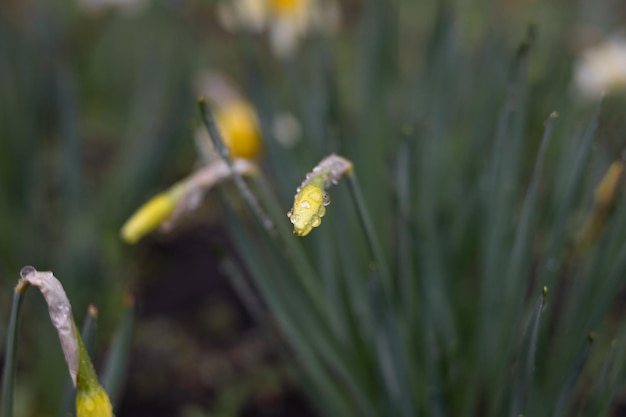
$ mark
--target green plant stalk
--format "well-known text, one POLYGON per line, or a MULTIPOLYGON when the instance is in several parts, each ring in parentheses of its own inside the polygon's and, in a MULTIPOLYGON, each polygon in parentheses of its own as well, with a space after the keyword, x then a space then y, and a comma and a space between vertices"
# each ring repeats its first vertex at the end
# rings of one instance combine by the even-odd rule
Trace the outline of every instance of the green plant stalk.
POLYGON ((399 146, 396 159, 396 177, 397 209, 396 221, 397 245, 398 283, 398 289, 400 298, 403 304, 403 310, 408 319, 408 324, 412 329, 416 319, 416 314, 417 306, 416 299, 417 295, 416 282, 413 260, 411 255, 413 251, 409 230, 410 214, 410 199, 411 201, 410 189, 411 177, 409 172, 410 160, 410 156, 409 141, 404 141, 399 146))
POLYGON ((566 381, 559 394, 557 402, 554 410, 553 417, 561 417, 565 415, 570 404, 572 394, 580 376, 589 355, 590 350, 595 338, 595 333, 590 333, 576 361, 571 368, 566 381))
POLYGON ((391 297, 393 285, 382 247, 378 238, 367 210, 363 195, 356 176, 352 170, 347 175, 347 181, 352 198, 357 211, 358 217, 365 233, 371 255, 373 258, 377 272, 380 277, 382 287, 385 297, 391 297))
POLYGON ((316 282, 316 275, 310 264, 295 242, 288 240, 283 227, 276 228, 274 221, 263 211, 256 197, 250 190, 241 176, 233 167, 228 151, 222 140, 218 127, 203 98, 198 98, 198 104, 203 121, 215 148, 220 156, 230 168, 237 187, 245 200, 247 205, 263 228, 273 239, 279 243, 287 259, 293 263, 296 274, 322 316, 328 322, 328 312, 324 300, 324 296, 316 282))
POLYGON ((214 118, 209 110, 203 97, 198 98, 198 104, 204 124, 208 131, 209 135, 216 150, 220 156, 226 163, 230 169, 232 175, 237 187, 240 191, 246 202, 250 208, 254 213, 268 233, 274 234, 274 223, 262 210, 255 196, 250 190, 241 176, 234 168, 232 161, 229 156, 229 151, 222 141, 220 133, 214 118))
POLYGON ((413 403, 411 387, 408 371, 408 363, 398 332, 398 325, 393 308, 385 297, 378 290, 378 278, 373 270, 371 274, 370 292, 371 302, 375 318, 375 329, 374 339, 384 389, 388 396, 393 415, 401 415, 405 417, 413 417, 417 416, 413 403))
MULTIPOLYGON (((92 359, 93 357, 95 346, 95 342, 97 327, 97 309, 92 305, 90 305, 86 314, 81 331, 81 336, 87 352, 92 359)), ((59 417, 66 417, 74 415, 75 411, 75 389, 71 381, 68 381, 64 392, 61 410, 59 417)))
POLYGON ((128 299, 122 320, 118 327, 112 344, 106 360, 102 378, 102 384, 108 395, 115 411, 119 405, 126 375, 127 365, 130 352, 130 346, 132 338, 135 317, 134 304, 134 300, 128 299))
MULTIPOLYGON (((252 238, 241 233, 234 233, 236 239, 242 239, 239 243, 243 249, 242 255, 247 264, 249 270, 254 271, 258 274, 256 282, 264 298, 271 307, 282 329, 297 353, 302 366, 306 369, 310 377, 318 381, 331 377, 320 386, 326 391, 333 394, 327 398, 340 397, 339 392, 344 390, 337 387, 330 389, 339 383, 353 395, 363 416, 373 417, 375 413, 369 397, 365 396, 357 386, 346 366, 347 358, 335 356, 343 353, 328 333, 329 326, 321 326, 316 314, 306 311, 306 306, 297 303, 293 296, 288 294, 287 287, 281 284, 279 276, 284 275, 273 268, 270 273, 260 272, 266 269, 258 251, 251 250, 252 238), (333 375, 340 378, 332 378, 326 366, 334 370, 333 375)), ((242 231, 242 225, 229 214, 228 218, 233 222, 233 226, 242 231)))
POLYGON ((6 353, 2 384, 2 407, 0 410, 0 417, 12 417, 13 413, 13 402, 15 379, 16 358, 17 346, 17 337, 21 308, 24 297, 24 292, 20 291, 15 291, 13 301, 9 325, 7 335, 6 353))
POLYGON ((570 173, 566 182, 557 206, 554 225, 550 233, 551 239, 545 256, 538 274, 538 284, 552 287, 560 271, 557 267, 552 270, 549 266, 550 262, 558 261, 562 260, 560 253, 565 245, 567 237, 567 221, 574 205, 576 196, 579 194, 580 185, 583 179, 584 169, 587 165, 590 157, 596 131, 598 127, 601 110, 603 102, 599 102, 590 121, 587 126, 585 132, 581 135, 578 149, 573 161, 568 161, 566 167, 569 173, 570 173))
POLYGON ((521 375, 518 379, 515 390, 513 394, 513 400, 511 404, 511 411, 509 415, 512 417, 516 417, 524 414, 527 402, 535 367, 536 352, 541 319, 548 291, 545 287, 536 305, 526 338, 527 340, 527 346, 520 356, 520 363, 519 363, 521 375))

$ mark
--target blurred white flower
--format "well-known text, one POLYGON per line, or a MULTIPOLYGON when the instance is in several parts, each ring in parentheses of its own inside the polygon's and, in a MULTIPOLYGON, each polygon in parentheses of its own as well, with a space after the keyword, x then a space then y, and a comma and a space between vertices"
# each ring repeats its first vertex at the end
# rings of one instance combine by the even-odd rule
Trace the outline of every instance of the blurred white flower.
POLYGON ((123 14, 131 16, 138 13, 144 9, 148 3, 148 0, 79 0, 79 8, 88 15, 97 15, 112 9, 117 9, 123 14))
POLYGON ((259 32, 267 28, 270 45, 275 54, 282 58, 289 57, 297 48, 306 35, 313 30, 319 30, 326 33, 335 32, 339 26, 340 18, 340 13, 338 5, 335 0, 224 0, 218 6, 217 13, 218 19, 225 28, 232 31, 247 30, 254 32, 259 32))
POLYGON ((266 4, 267 0, 231 0, 229 1, 221 1, 217 7, 217 19, 224 28, 230 31, 235 32, 242 29, 255 32, 259 32, 263 30, 267 20, 267 8, 266 4))
POLYGON ((616 37, 583 52, 575 67, 574 74, 574 81, 577 92, 585 99, 599 99, 603 94, 622 90, 626 88, 626 38, 622 37, 616 37))
POLYGON ((276 141, 286 148, 292 148, 301 139, 302 129, 298 119, 293 114, 286 112, 280 112, 274 118, 272 128, 276 141))

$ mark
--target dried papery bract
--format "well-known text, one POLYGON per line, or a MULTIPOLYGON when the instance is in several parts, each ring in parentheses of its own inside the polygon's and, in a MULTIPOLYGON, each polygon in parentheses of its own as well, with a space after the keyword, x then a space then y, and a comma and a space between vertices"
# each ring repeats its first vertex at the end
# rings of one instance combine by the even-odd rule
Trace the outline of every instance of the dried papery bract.
POLYGON ((346 174, 351 174, 353 169, 352 163, 346 159, 336 155, 332 154, 321 161, 311 172, 306 175, 305 179, 297 190, 292 208, 287 215, 294 226, 294 234, 301 236, 305 236, 310 233, 312 229, 319 226, 322 218, 326 212, 326 206, 330 203, 330 198, 326 191, 332 184, 337 184, 342 177, 346 174))
MULTIPOLYGON (((209 191, 216 185, 231 177, 231 171, 227 164, 222 160, 217 160, 200 169, 194 173, 184 181, 184 190, 183 195, 176 207, 169 217, 162 223, 161 228, 164 232, 172 230, 176 223, 186 214, 196 209, 205 194, 209 191)), ((258 168, 255 163, 244 159, 237 159, 233 161, 233 168, 240 174, 244 176, 255 176, 258 172, 258 168)))
POLYGON ((21 277, 14 291, 23 293, 28 286, 32 285, 38 287, 47 302, 51 321, 57 330, 68 368, 74 386, 76 386, 79 363, 79 352, 77 336, 75 332, 75 327, 72 316, 71 305, 60 282, 54 276, 50 271, 37 271, 33 266, 25 266, 20 272, 21 277))
POLYGON ((15 289, 16 293, 22 294, 31 285, 39 288, 48 305, 51 321, 57 330, 72 381, 77 390, 76 403, 76 417, 113 417, 112 406, 108 397, 98 380, 89 356, 74 322, 70 302, 60 282, 48 271, 37 271, 33 266, 25 266, 20 272, 21 277, 15 289))

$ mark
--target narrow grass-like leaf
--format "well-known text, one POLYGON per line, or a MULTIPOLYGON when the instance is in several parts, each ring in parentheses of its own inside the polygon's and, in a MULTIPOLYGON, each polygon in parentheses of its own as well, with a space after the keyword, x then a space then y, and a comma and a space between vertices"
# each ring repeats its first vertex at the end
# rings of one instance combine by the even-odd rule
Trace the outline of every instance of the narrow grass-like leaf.
POLYGON ((509 415, 512 417, 516 417, 524 414, 532 382, 535 366, 535 361, 540 324, 548 289, 544 288, 541 295, 538 300, 525 338, 525 343, 522 354, 519 361, 520 374, 514 387, 513 398, 509 415))
POLYGON ((214 146, 220 156, 228 165, 231 171, 234 181, 242 195, 248 206, 255 215, 257 219, 269 233, 273 233, 274 225, 273 221, 264 213, 257 200, 256 196, 252 193, 239 173, 234 168, 231 160, 229 156, 229 151, 222 141, 220 132, 215 121, 206 104, 205 100, 202 97, 198 99, 198 105, 202 116, 202 120, 208 132, 214 146))
POLYGON ((506 272, 506 260, 510 245, 511 221, 514 215, 514 203, 519 187, 518 181, 522 155, 527 83, 526 76, 530 49, 533 39, 533 29, 529 28, 526 39, 521 42, 514 57, 510 71, 507 92, 500 110, 483 193, 483 214, 486 220, 482 231, 482 262, 483 266, 480 297, 481 303, 476 332, 472 349, 474 358, 470 366, 474 368, 469 374, 468 388, 465 402, 463 408, 465 413, 471 413, 475 406, 481 384, 486 384, 494 387, 489 397, 489 416, 499 412, 500 404, 506 388, 496 382, 507 369, 506 362, 508 355, 507 349, 499 349, 503 334, 510 324, 502 320, 501 312, 509 301, 503 297, 504 281, 503 276, 506 272))
MULTIPOLYGON (((256 220, 270 236, 282 244, 282 249, 286 255, 286 259, 292 263, 297 276, 304 287, 308 292, 315 306, 324 319, 328 319, 328 312, 324 302, 324 297, 319 286, 314 272, 309 263, 300 251, 296 243, 292 245, 288 238, 289 234, 285 230, 284 224, 277 219, 277 224, 264 212, 257 199, 239 173, 235 171, 227 149, 222 140, 218 127, 203 98, 199 98, 198 103, 203 121, 215 148, 220 156, 230 167, 236 185, 244 199, 249 209, 254 215, 256 220)), ((275 204, 272 200, 272 194, 265 189, 261 194, 276 213, 275 204)), ((264 184, 260 179, 257 184, 264 184)))
POLYGON ((123 314, 115 334, 106 359, 104 370, 102 374, 102 384, 109 396, 114 409, 118 410, 126 377, 128 360, 129 358, 135 318, 134 303, 132 296, 128 295, 126 300, 123 314))
POLYGON ((24 297, 24 293, 20 291, 15 291, 13 301, 9 325, 7 331, 6 351, 2 382, 2 402, 0 412, 0 417, 13 417, 13 407, 16 361, 17 345, 17 341, 20 317, 21 307, 24 297))
POLYGON ((594 384, 584 408, 584 412, 578 415, 591 417, 600 416, 608 416, 611 406, 612 400, 623 385, 625 381, 624 364, 624 355, 626 352, 624 341, 624 330, 626 330, 626 326, 621 326, 620 335, 617 339, 612 340, 604 359, 602 366, 597 375, 594 384))
POLYGON ((411 198, 410 155, 408 142, 402 142, 398 149, 396 161, 396 177, 397 211, 396 218, 398 286, 395 290, 399 292, 399 297, 403 306, 404 313, 408 319, 409 324, 414 323, 416 316, 417 303, 415 298, 418 296, 415 284, 414 267, 412 256, 413 251, 411 241, 409 224, 411 213, 411 198))
POLYGON ((569 162, 565 165, 569 173, 565 187, 561 192, 561 195, 558 200, 553 226, 550 235, 551 239, 544 258, 542 268, 539 273, 539 285, 552 286, 560 270, 552 266, 553 263, 559 263, 562 257, 563 249, 567 241, 567 231, 566 226, 576 199, 590 155, 591 149, 598 123, 601 107, 601 103, 599 103, 585 131, 580 138, 580 144, 576 152, 575 158, 573 162, 569 162))
POLYGON ((567 378, 558 396, 552 417, 561 417, 565 415, 570 405, 574 391, 587 360, 591 346, 595 337, 595 333, 590 333, 587 338, 587 340, 584 345, 576 360, 572 365, 567 378))
POLYGON ((284 266, 272 262, 272 269, 268 269, 266 262, 272 259, 273 255, 269 252, 264 262, 253 239, 229 213, 227 213, 233 236, 249 269, 254 272, 255 281, 285 333, 309 375, 316 380, 330 378, 325 382, 331 391, 335 391, 335 401, 340 405, 343 401, 338 397, 343 390, 335 386, 339 381, 343 381, 349 392, 353 394, 359 409, 365 415, 373 416, 373 407, 352 379, 351 374, 345 369, 346 357, 337 357, 341 352, 337 348, 325 327, 320 325, 319 317, 313 311, 307 311, 307 301, 287 281, 283 271, 284 266), (339 380, 333 380, 327 369, 316 353, 316 350, 339 375, 339 380))
POLYGON ((409 364, 400 339, 395 314, 388 300, 380 290, 376 271, 373 271, 371 280, 370 289, 371 304, 376 322, 375 335, 376 352, 378 356, 378 363, 382 377, 383 387, 388 393, 392 409, 392 414, 410 417, 417 415, 413 403, 412 391, 407 368, 409 364))
POLYGON ((347 180, 349 188, 359 219, 367 240, 372 258, 375 263, 376 269, 380 277, 382 289, 386 297, 391 297, 393 287, 394 287, 384 255, 383 250, 369 215, 356 175, 353 173, 347 174, 347 180))
MULTIPOLYGON (((250 313, 258 321, 265 326, 266 330, 270 339, 276 349, 282 350, 280 343, 274 336, 274 328, 268 315, 254 291, 244 277, 242 272, 236 264, 229 260, 222 262, 222 267, 230 278, 234 288, 250 313)), ((327 404, 321 404, 315 403, 314 405, 323 409, 326 408, 335 412, 339 411, 349 413, 349 407, 337 388, 332 386, 331 381, 326 380, 327 376, 319 366, 314 361, 303 366, 305 373, 297 372, 298 378, 308 382, 311 389, 320 390, 320 394, 331 401, 327 404)), ((296 353, 301 360, 307 360, 297 348, 296 353)), ((316 396, 311 396, 311 398, 319 398, 316 396)), ((260 271, 255 270, 255 274, 260 271)))
POLYGON ((293 238, 285 213, 281 209, 273 193, 261 173, 254 180, 254 186, 258 189, 258 193, 261 197, 264 206, 269 212, 275 222, 277 233, 271 235, 279 245, 285 259, 291 264, 295 274, 301 284, 308 294, 319 313, 324 320, 330 320, 328 302, 313 268, 309 260, 303 250, 300 242, 293 238))
MULTIPOLYGON (((515 327, 514 323, 520 323, 519 317, 523 303, 523 297, 519 295, 524 292, 530 267, 529 253, 534 233, 535 208, 543 167, 543 162, 546 149, 551 136, 553 123, 558 115, 553 112, 545 123, 544 133, 542 137, 531 180, 522 207, 506 276, 507 282, 505 288, 504 298, 509 301, 505 313, 505 322, 515 327)), ((528 367, 530 360, 534 368, 534 357, 536 349, 537 336, 539 321, 543 308, 545 292, 534 315, 533 326, 529 331, 530 338, 523 362, 527 363, 518 386, 515 390, 512 405, 511 416, 516 416, 524 410, 530 382, 531 372, 528 367)), ((504 330, 505 335, 509 338, 502 340, 506 348, 517 339, 515 332, 504 330)), ((503 373, 502 378, 506 377, 503 373)))
POLYGON ((507 290, 504 297, 508 300, 512 300, 515 294, 520 294, 529 271, 529 265, 528 254, 532 241, 534 227, 535 211, 538 191, 541 179, 543 168, 544 155, 552 133, 553 124, 558 114, 553 112, 545 123, 545 127, 532 176, 524 201, 519 219, 511 256, 509 263, 507 277, 507 290))

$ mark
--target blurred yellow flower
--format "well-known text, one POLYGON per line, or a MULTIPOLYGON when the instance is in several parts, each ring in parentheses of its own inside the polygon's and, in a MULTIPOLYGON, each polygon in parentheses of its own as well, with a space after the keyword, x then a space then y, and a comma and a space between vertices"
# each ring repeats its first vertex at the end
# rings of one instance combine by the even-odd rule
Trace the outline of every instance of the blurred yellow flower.
POLYGON ((252 107, 244 100, 233 100, 222 104, 218 105, 215 114, 215 119, 224 143, 233 158, 254 159, 260 154, 262 149, 260 129, 256 114, 252 107))
POLYGON ((238 30, 242 29, 258 32, 267 27, 269 36, 270 45, 275 54, 282 58, 291 56, 304 37, 313 30, 320 30, 327 33, 336 31, 340 20, 340 12, 336 0, 234 0, 220 2, 217 11, 218 19, 223 26, 230 30, 238 30))
POLYGON ((612 163, 595 191, 595 202, 598 207, 605 208, 610 208, 614 202, 625 166, 624 161, 618 160, 612 163))
POLYGON ((577 235, 575 242, 576 250, 581 253, 587 250, 594 243, 598 240, 605 228, 613 209, 622 179, 625 167, 625 163, 621 160, 617 160, 611 164, 595 191, 594 207, 577 235))
POLYGON ((136 211, 133 215, 124 225, 121 230, 121 236, 125 242, 133 244, 137 242, 144 236, 157 228, 162 223, 169 218, 174 211, 178 202, 183 194, 183 188, 179 186, 174 186, 170 191, 156 195, 136 211))
POLYGON ((277 14, 286 14, 293 13, 308 7, 310 0, 269 0, 270 9, 277 14))
POLYGON ((583 98, 590 99, 599 99, 603 94, 626 89, 626 39, 622 38, 614 38, 583 52, 574 69, 574 83, 577 91, 583 98))
POLYGON ((103 388, 98 383, 88 389, 78 389, 76 396, 76 409, 77 417, 111 417, 113 416, 111 404, 109 398, 103 388))

